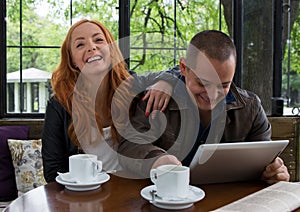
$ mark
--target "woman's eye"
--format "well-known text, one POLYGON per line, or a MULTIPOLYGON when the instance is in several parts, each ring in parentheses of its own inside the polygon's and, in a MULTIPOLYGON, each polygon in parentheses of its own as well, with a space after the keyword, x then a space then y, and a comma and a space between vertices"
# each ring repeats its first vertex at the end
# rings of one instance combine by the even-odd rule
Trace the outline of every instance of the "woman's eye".
POLYGON ((102 42, 104 40, 102 38, 98 38, 97 37, 96 42, 102 42))
POLYGON ((76 45, 76 48, 78 48, 84 45, 81 43, 80 43, 76 45))

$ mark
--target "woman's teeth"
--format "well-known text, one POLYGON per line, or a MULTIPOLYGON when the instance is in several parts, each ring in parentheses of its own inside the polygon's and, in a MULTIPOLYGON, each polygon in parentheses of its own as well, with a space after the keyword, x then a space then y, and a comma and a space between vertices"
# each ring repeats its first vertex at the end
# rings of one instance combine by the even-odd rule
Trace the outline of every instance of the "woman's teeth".
POLYGON ((87 62, 88 63, 90 63, 97 60, 101 60, 103 58, 100 56, 94 56, 96 57, 89 58, 87 62))

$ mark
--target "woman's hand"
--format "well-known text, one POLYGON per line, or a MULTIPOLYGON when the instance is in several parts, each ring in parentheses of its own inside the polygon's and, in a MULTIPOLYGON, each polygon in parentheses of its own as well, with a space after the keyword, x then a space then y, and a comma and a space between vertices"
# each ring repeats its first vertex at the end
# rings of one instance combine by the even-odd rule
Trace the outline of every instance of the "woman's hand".
POLYGON ((265 168, 265 170, 262 175, 262 179, 266 182, 270 184, 272 184, 281 181, 289 181, 290 179, 290 175, 289 175, 287 167, 285 166, 283 161, 281 158, 277 157, 276 159, 265 168))
POLYGON ((159 111, 163 112, 165 110, 170 100, 171 95, 173 90, 172 86, 168 83, 166 81, 160 80, 152 86, 151 85, 151 89, 148 90, 146 94, 142 99, 143 101, 148 99, 148 101, 146 109, 145 114, 147 117, 149 116, 151 111, 153 111, 152 114, 152 119, 154 119, 158 109, 159 111))

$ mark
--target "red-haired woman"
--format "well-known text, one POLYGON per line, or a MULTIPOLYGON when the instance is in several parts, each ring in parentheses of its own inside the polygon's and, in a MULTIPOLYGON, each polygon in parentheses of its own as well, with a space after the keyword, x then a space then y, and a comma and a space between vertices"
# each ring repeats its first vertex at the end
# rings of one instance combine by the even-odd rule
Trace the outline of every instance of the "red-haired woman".
MULTIPOLYGON (((68 172, 68 159, 70 155, 81 153, 90 153, 98 155, 98 159, 103 161, 103 170, 117 169, 121 169, 118 162, 116 150, 118 144, 119 136, 115 126, 122 123, 112 120, 112 101, 121 101, 116 104, 123 108, 122 99, 113 100, 113 96, 120 85, 125 82, 134 81, 136 92, 140 92, 142 87, 145 88, 155 83, 172 91, 171 85, 165 82, 173 79, 172 75, 164 72, 151 74, 144 76, 131 75, 128 71, 121 53, 112 35, 104 25, 97 21, 85 20, 81 20, 73 25, 68 32, 61 48, 61 59, 59 65, 53 73, 51 83, 52 85, 53 95, 48 102, 45 118, 44 128, 42 138, 42 151, 44 172, 44 176, 47 182, 54 181, 58 172, 68 172)), ((148 110, 145 115, 149 115, 150 109, 157 110, 164 110, 170 98, 166 93, 151 89, 144 98, 149 100, 149 105, 148 110)), ((133 95, 127 86, 128 90, 124 91, 124 95, 133 95)), ((119 114, 120 117, 125 114, 119 114)))

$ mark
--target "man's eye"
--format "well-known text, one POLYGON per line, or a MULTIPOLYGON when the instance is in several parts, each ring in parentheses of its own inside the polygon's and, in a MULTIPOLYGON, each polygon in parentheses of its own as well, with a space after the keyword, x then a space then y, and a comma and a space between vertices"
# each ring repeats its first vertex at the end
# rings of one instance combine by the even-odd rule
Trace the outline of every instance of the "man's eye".
POLYGON ((200 87, 208 87, 209 85, 210 84, 206 84, 198 83, 200 87))

